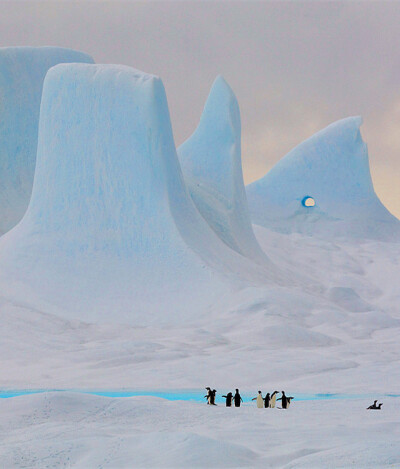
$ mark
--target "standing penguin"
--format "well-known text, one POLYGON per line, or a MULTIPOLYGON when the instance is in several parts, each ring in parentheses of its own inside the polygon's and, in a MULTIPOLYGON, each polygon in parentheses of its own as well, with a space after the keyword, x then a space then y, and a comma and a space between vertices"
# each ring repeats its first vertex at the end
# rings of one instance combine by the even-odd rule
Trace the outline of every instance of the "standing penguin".
POLYGON ((278 393, 278 391, 274 391, 271 395, 269 406, 271 408, 275 408, 277 395, 278 393))
POLYGON ((214 389, 215 390, 210 391, 210 395, 209 404, 212 405, 216 405, 215 402, 216 392, 218 392, 214 389))
POLYGON ((267 393, 264 399, 264 406, 265 408, 269 408, 270 404, 270 398, 271 400, 270 393, 267 393))
POLYGON ((243 401, 239 393, 239 389, 236 389, 235 395, 234 398, 235 407, 240 407, 241 403, 242 401, 243 403, 243 401))
POLYGON ((286 396, 284 391, 282 391, 282 397, 277 400, 282 400, 282 409, 286 409, 289 408, 290 404, 290 401, 294 398, 292 397, 288 397, 286 396))
POLYGON ((226 395, 221 396, 224 398, 226 398, 226 407, 231 407, 232 405, 233 398, 233 394, 230 392, 226 395))
POLYGON ((208 391, 207 392, 206 396, 203 397, 207 399, 207 404, 210 404, 210 400, 211 392, 212 392, 210 387, 208 387, 204 388, 208 391))
POLYGON ((258 393, 257 397, 253 398, 252 401, 256 400, 257 406, 257 408, 263 408, 264 404, 264 400, 262 396, 262 392, 260 391, 258 391, 258 393))

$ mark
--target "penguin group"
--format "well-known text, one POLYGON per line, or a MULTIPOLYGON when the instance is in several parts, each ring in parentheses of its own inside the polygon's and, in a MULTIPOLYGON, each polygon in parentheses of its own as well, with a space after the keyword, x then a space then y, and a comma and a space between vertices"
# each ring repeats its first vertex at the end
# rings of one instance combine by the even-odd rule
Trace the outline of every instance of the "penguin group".
MULTIPOLYGON (((258 390, 258 395, 251 400, 254 401, 255 400, 258 408, 276 408, 276 401, 282 401, 282 407, 277 408, 284 409, 288 409, 291 402, 294 398, 293 396, 287 397, 284 391, 281 391, 282 396, 278 399, 277 398, 279 392, 275 391, 272 393, 267 393, 265 397, 262 396, 262 392, 258 390)), ((243 401, 242 397, 240 396, 239 389, 236 389, 234 395, 231 391, 222 397, 226 399, 226 407, 233 407, 231 406, 239 407, 243 401)), ((206 386, 207 394, 203 397, 207 399, 207 404, 212 405, 216 405, 215 402, 216 390, 210 390, 212 389, 206 386)))
MULTIPOLYGON (((227 395, 221 396, 226 399, 226 406, 231 408, 233 403, 235 407, 240 407, 240 406, 243 401, 243 400, 240 395, 239 390, 237 388, 234 396, 230 391, 227 395)), ((207 393, 207 394, 203 397, 207 399, 207 404, 212 405, 216 405, 215 402, 215 396, 217 391, 215 389, 213 390, 212 391, 210 387, 206 387, 207 393)))

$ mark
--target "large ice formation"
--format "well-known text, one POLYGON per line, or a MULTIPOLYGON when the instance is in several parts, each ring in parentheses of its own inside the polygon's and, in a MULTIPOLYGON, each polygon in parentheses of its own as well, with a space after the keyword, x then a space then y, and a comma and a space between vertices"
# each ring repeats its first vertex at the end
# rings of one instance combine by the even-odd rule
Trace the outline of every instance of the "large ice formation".
POLYGON ((261 179, 247 186, 247 194, 253 223, 278 231, 285 232, 297 231, 309 234, 321 233, 326 235, 375 238, 380 239, 400 239, 400 223, 381 203, 374 190, 370 172, 367 146, 363 141, 360 133, 361 117, 350 117, 336 122, 317 133, 296 147, 280 161, 261 179))
POLYGON ((213 85, 203 111, 200 122, 194 134, 178 148, 178 152, 185 180, 193 200, 201 214, 218 236, 229 246, 240 254, 258 261, 266 260, 265 256, 259 246, 252 230, 243 178, 241 160, 241 127, 239 105, 233 92, 223 77, 219 75, 213 85))
POLYGON ((8 47, 0 49, 0 206, 0 235, 10 229, 18 223, 25 212, 28 205, 31 193, 36 157, 39 115, 43 81, 48 70, 56 64, 68 62, 85 62, 92 63, 93 59, 86 54, 72 50, 55 47, 8 47))
MULTIPOLYGON (((86 320, 125 321, 140 324, 157 321, 178 321, 192 317, 231 290, 233 277, 254 266, 221 242, 198 213, 184 185, 174 143, 164 88, 160 79, 124 66, 67 64, 54 67, 48 72, 44 84, 40 118, 37 162, 31 200, 25 216, 17 226, 0 239, 0 281, 7 282, 9 295, 27 303, 46 307, 45 301, 53 310, 86 320)), ((275 277, 271 267, 264 279, 275 277)))

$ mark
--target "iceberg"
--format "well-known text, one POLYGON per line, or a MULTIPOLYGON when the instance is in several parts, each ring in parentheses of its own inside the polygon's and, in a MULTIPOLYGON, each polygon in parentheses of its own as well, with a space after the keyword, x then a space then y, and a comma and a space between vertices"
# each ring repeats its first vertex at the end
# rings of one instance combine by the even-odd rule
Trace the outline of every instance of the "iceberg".
POLYGON ((198 127, 192 136, 178 148, 178 152, 184 177, 192 198, 197 208, 203 217, 218 236, 231 248, 240 254, 258 262, 267 261, 266 257, 259 246, 252 229, 243 179, 241 159, 241 127, 239 105, 233 92, 222 76, 218 76, 212 87, 204 108, 198 127))
POLYGON ((0 115, 0 235, 8 231, 20 221, 26 210, 31 194, 35 165, 37 145, 39 114, 43 82, 47 71, 56 64, 68 62, 82 62, 93 63, 93 59, 88 55, 77 51, 55 47, 6 47, 0 49, 0 100, 1 104, 0 115))
POLYGON ((400 239, 400 225, 398 220, 386 209, 377 196, 374 190, 370 172, 367 145, 363 142, 360 131, 362 121, 361 117, 350 117, 335 122, 317 133, 296 147, 283 158, 262 178, 246 187, 252 223, 280 232, 302 232, 306 234, 321 234, 325 236, 358 237, 393 240, 400 239))
POLYGON ((127 322, 137 324, 171 321, 176 323, 194 317, 222 296, 244 284, 242 272, 248 272, 248 279, 260 278, 262 283, 274 278, 274 268, 258 274, 250 263, 222 243, 196 210, 184 183, 173 139, 168 107, 163 84, 159 78, 125 66, 107 65, 63 64, 49 70, 44 83, 40 117, 37 162, 31 200, 25 215, 19 224, 0 239, 0 282, 6 283, 9 296, 31 305, 83 320, 127 322))

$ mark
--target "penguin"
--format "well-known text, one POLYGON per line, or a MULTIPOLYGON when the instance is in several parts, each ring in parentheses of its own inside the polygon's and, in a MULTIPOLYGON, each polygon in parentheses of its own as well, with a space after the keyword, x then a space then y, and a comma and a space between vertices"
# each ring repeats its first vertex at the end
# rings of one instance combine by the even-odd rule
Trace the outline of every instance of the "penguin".
POLYGON ((210 391, 210 395, 209 402, 210 405, 216 405, 215 402, 216 391, 217 392, 214 388, 214 390, 210 391))
POLYGON ((232 405, 233 398, 233 394, 230 392, 226 395, 221 396, 224 398, 226 398, 226 407, 231 407, 232 405))
POLYGON ((262 396, 262 392, 260 391, 258 391, 258 393, 257 397, 253 398, 252 401, 256 400, 257 406, 257 408, 263 408, 264 406, 264 400, 262 396))
POLYGON ((207 404, 210 404, 210 402, 211 388, 209 387, 204 388, 207 390, 207 395, 203 397, 207 399, 207 404))
POLYGON ((381 408, 383 404, 384 403, 379 403, 378 407, 376 404, 377 400, 373 402, 375 403, 374 404, 368 407, 367 410, 381 410, 381 408))
POLYGON ((282 400, 282 409, 288 409, 290 405, 290 401, 294 398, 292 397, 288 397, 286 396, 284 391, 282 391, 282 397, 277 400, 282 400))
POLYGON ((275 391, 271 394, 269 406, 270 408, 274 408, 276 404, 276 400, 278 392, 279 391, 275 391))
POLYGON ((270 406, 270 400, 271 398, 270 393, 267 393, 264 399, 264 406, 265 408, 269 408, 270 406))
POLYGON ((240 407, 241 403, 242 401, 243 403, 243 401, 239 393, 239 389, 236 389, 236 392, 234 396, 234 401, 235 407, 240 407))

